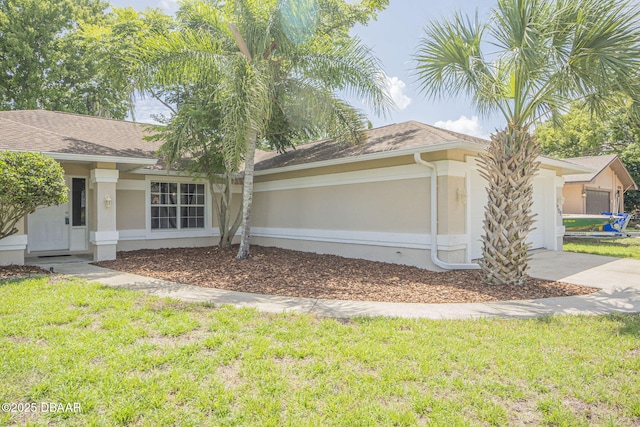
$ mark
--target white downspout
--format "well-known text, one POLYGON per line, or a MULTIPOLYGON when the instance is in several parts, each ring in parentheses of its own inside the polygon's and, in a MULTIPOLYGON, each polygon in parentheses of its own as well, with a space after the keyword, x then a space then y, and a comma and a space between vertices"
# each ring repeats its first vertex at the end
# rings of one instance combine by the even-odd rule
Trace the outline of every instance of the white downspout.
POLYGON ((414 153, 414 161, 418 164, 429 168, 431 172, 431 188, 430 192, 431 222, 430 228, 431 230, 431 261, 437 266, 449 270, 475 270, 480 268, 479 264, 471 263, 446 263, 438 258, 437 240, 438 234, 437 229, 438 225, 437 216, 438 209, 437 202, 437 170, 435 165, 423 160, 420 153, 414 153))

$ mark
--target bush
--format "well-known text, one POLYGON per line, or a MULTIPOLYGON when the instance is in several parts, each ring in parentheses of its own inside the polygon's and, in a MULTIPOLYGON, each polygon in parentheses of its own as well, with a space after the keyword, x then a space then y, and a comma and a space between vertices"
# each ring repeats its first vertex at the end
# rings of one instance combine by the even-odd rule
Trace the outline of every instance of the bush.
POLYGON ((38 153, 13 152, 5 151, 0 153, 0 239, 14 234, 18 231, 15 225, 20 219, 33 212, 38 208, 66 203, 68 199, 67 190, 64 179, 64 172, 60 164, 51 158, 38 153))

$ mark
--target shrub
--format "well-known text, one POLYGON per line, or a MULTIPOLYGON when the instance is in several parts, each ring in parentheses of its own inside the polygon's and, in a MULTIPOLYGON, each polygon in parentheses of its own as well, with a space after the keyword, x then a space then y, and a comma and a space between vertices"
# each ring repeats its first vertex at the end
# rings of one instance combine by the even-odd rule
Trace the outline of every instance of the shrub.
POLYGON ((0 239, 14 234, 18 231, 15 226, 17 222, 28 214, 34 212, 37 208, 66 203, 68 199, 63 169, 54 159, 38 153, 13 152, 5 151, 0 153, 0 239))

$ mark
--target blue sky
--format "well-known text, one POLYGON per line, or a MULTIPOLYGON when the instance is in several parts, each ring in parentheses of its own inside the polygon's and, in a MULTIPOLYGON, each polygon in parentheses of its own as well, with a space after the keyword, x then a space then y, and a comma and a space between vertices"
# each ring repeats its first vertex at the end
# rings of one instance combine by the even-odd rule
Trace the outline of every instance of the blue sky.
MULTIPOLYGON (((402 0, 391 0, 389 7, 380 14, 377 21, 370 22, 368 26, 355 27, 353 33, 359 36, 367 46, 371 47, 382 63, 388 80, 389 87, 399 109, 386 117, 378 117, 369 113, 369 118, 376 127, 410 120, 414 120, 477 136, 488 137, 489 133, 504 126, 504 119, 498 116, 488 117, 479 117, 467 99, 431 100, 419 93, 419 87, 413 74, 414 65, 412 58, 424 26, 431 20, 450 16, 455 10, 462 10, 473 16, 477 10, 481 18, 486 18, 496 0, 442 0, 438 1, 402 0)), ((170 13, 175 12, 178 7, 176 0, 109 0, 112 5, 118 7, 132 6, 141 11, 147 7, 159 7, 170 13)), ((150 100, 137 100, 136 121, 149 122, 151 114, 162 110, 158 104, 150 100)), ((366 110, 365 106, 355 102, 355 106, 366 110)))

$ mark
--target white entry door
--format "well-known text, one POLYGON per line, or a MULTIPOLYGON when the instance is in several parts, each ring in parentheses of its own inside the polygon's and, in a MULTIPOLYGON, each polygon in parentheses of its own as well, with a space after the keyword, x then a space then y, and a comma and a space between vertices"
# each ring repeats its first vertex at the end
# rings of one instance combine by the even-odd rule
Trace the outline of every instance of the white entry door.
POLYGON ((70 226, 69 203, 38 209, 33 213, 28 216, 28 252, 67 250, 69 249, 70 226))

